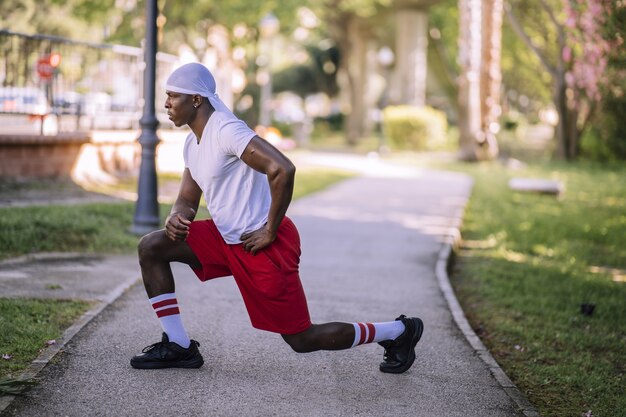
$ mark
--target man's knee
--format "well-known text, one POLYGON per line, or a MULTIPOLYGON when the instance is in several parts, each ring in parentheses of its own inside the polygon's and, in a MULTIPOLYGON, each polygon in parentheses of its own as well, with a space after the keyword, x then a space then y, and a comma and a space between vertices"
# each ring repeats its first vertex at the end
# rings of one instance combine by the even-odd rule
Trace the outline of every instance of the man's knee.
POLYGON ((166 237, 162 230, 158 230, 143 236, 140 240, 138 244, 138 251, 139 261, 142 262, 150 261, 156 257, 160 251, 159 248, 163 243, 163 241, 166 237))
POLYGON ((313 340, 312 336, 313 330, 313 326, 305 331, 297 334, 287 335, 281 335, 285 341, 295 352, 300 353, 306 353, 311 352, 317 350, 313 345, 313 340))

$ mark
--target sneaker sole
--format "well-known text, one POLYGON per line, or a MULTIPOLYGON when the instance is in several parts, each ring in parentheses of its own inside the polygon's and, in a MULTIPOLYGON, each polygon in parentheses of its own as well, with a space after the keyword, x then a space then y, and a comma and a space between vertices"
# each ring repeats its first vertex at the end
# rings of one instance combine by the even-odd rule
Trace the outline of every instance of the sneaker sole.
POLYGON ((158 361, 152 362, 136 362, 131 359, 130 363, 133 368, 138 369, 156 369, 177 368, 196 369, 201 367, 204 363, 203 358, 201 357, 188 360, 184 361, 168 362, 162 362, 158 361))
POLYGON ((386 368, 380 367, 380 371, 384 373, 388 373, 397 374, 403 373, 410 369, 414 362, 416 357, 414 349, 421 338, 424 328, 423 321, 419 318, 411 319, 414 323, 416 330, 411 341, 411 349, 409 353, 409 360, 402 367, 394 368, 386 368))

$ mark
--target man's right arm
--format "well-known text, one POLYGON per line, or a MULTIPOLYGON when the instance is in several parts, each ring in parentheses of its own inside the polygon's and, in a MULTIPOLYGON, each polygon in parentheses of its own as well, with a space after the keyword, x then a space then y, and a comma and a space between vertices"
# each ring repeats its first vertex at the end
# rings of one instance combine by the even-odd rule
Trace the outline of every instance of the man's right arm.
POLYGON ((166 234, 169 238, 175 241, 184 241, 188 234, 189 226, 195 217, 197 212, 202 192, 200 188, 193 179, 187 167, 184 171, 178 196, 166 220, 165 228, 166 234))

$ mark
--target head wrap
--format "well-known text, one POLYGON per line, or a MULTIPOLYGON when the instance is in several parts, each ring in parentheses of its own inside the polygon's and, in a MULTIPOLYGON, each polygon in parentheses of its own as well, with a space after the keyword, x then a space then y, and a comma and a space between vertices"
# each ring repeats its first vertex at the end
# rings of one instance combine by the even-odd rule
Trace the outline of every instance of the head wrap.
POLYGON ((196 94, 207 98, 216 111, 232 113, 228 108, 221 100, 216 93, 216 84, 215 79, 211 72, 203 65, 199 63, 189 63, 175 69, 166 81, 165 90, 183 94, 195 95, 196 94))

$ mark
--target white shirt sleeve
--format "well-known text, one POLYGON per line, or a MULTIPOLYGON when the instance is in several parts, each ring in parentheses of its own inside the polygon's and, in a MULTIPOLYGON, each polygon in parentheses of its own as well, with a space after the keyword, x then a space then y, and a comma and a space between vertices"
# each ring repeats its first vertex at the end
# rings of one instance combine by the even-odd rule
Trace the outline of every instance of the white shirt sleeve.
POLYGON ((222 149, 226 154, 235 155, 240 159, 249 142, 257 134, 242 121, 238 119, 231 119, 229 120, 225 120, 220 128, 218 139, 222 149))

